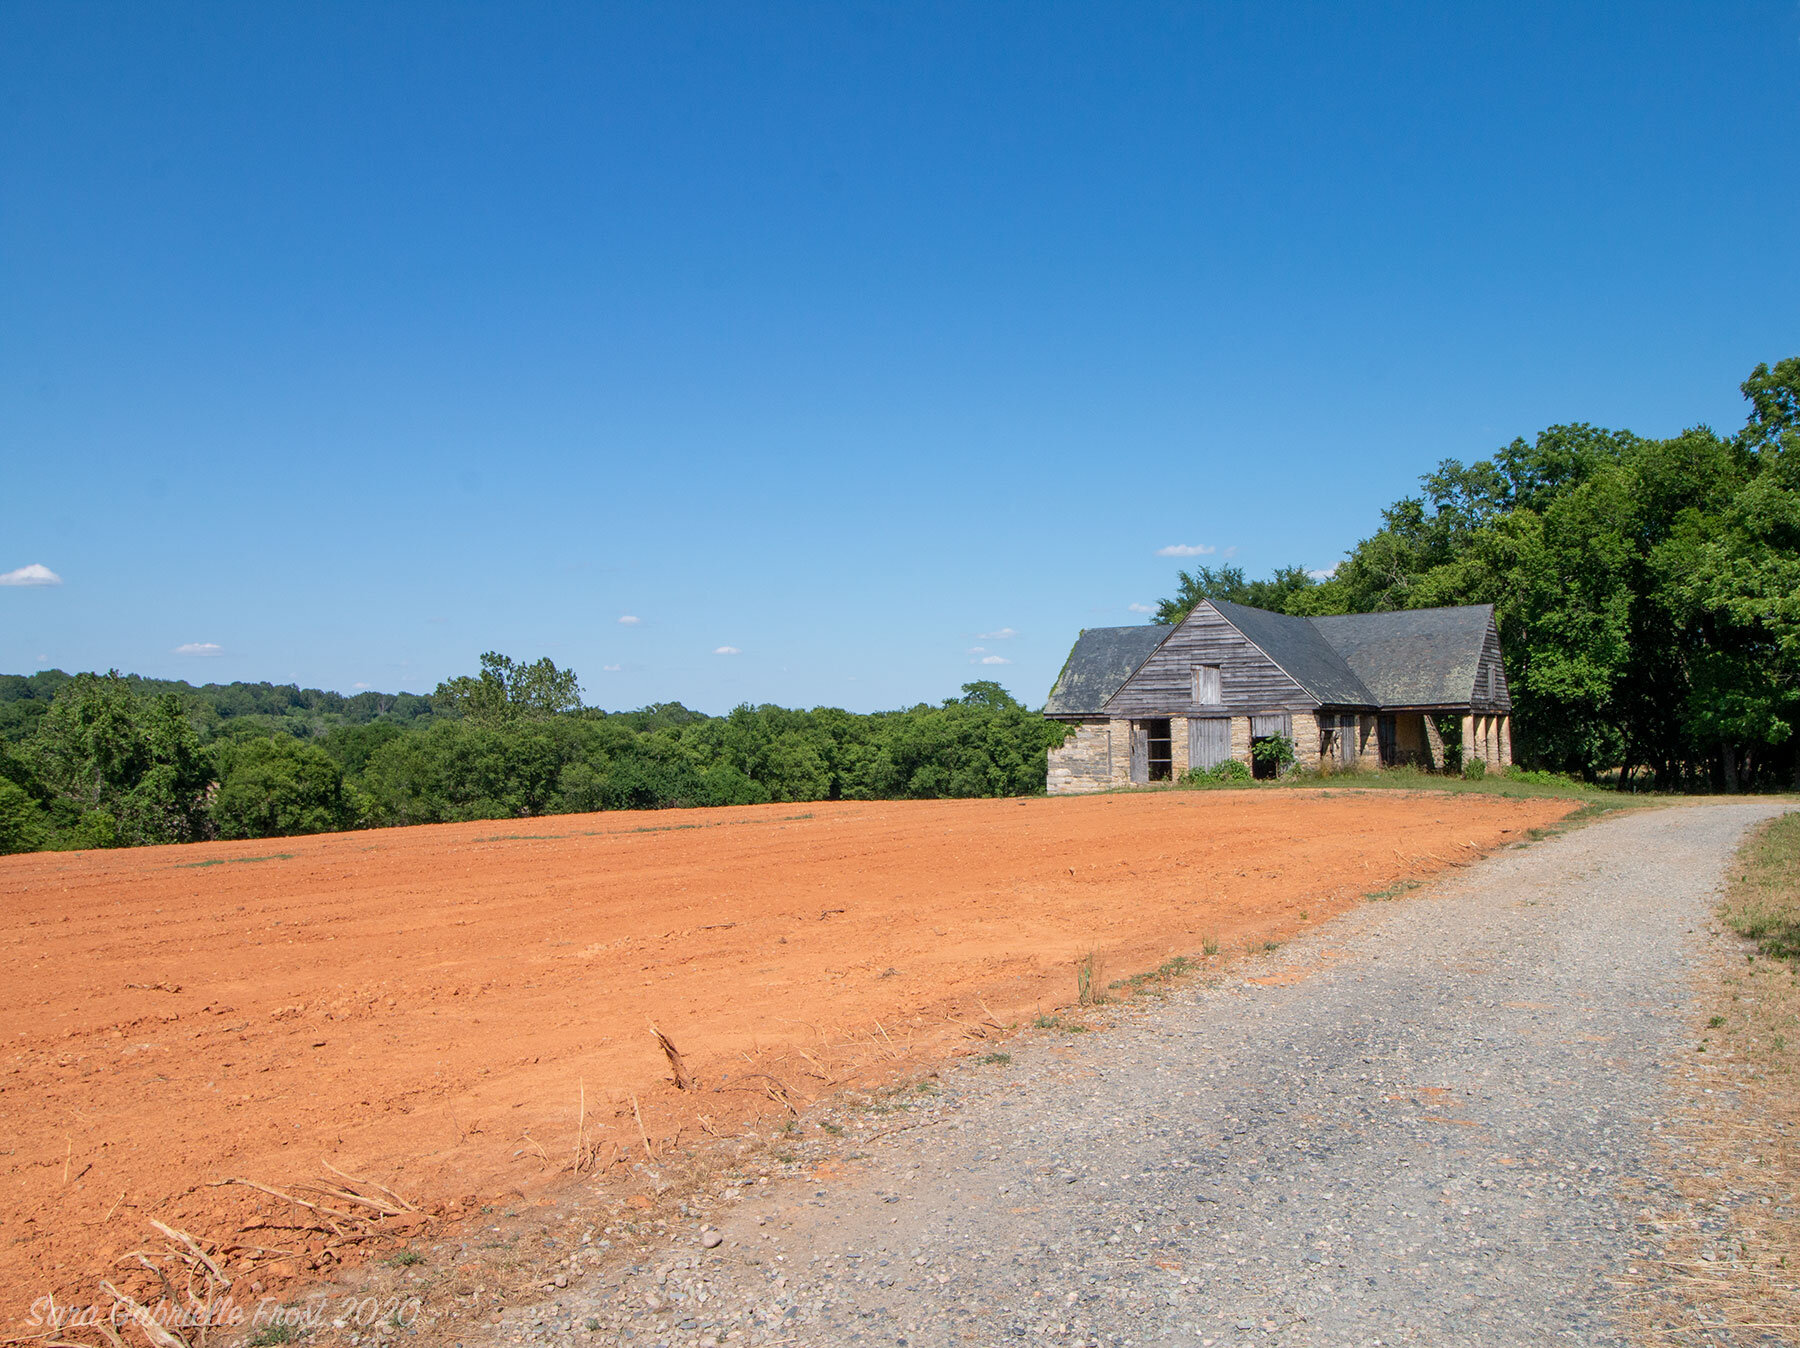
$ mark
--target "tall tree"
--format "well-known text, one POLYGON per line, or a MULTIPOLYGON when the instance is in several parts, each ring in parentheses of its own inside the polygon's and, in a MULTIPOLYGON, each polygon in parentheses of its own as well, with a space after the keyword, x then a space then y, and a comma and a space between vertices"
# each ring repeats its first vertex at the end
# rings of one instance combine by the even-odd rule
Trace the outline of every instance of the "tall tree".
POLYGON ((74 832, 73 841, 102 846, 190 841, 207 833, 206 796, 212 777, 210 764, 177 696, 171 693, 141 698, 115 670, 106 675, 81 674, 61 687, 23 754, 52 800, 52 808, 74 832))
POLYGON ((540 719, 581 708, 580 691, 575 671, 558 669, 548 656, 526 665, 494 651, 480 656, 481 672, 476 676, 461 676, 438 684, 435 697, 463 718, 484 723, 498 723, 520 718, 540 719))

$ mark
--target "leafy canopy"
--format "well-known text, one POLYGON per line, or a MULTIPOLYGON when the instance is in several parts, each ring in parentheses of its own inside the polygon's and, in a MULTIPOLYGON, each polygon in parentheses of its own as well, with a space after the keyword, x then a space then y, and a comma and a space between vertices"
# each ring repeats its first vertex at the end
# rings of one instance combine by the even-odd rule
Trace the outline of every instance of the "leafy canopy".
POLYGON ((486 652, 480 656, 481 672, 476 676, 460 676, 437 685, 435 700, 464 719, 494 725, 519 718, 541 719, 581 708, 580 690, 574 670, 560 670, 547 656, 527 665, 495 652, 486 652))

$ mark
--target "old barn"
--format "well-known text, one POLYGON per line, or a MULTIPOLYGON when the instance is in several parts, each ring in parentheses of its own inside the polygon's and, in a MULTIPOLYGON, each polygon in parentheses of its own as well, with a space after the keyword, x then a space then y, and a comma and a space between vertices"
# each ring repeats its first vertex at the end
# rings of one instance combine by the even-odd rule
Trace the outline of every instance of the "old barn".
POLYGON ((1511 764, 1510 699, 1492 606, 1483 605, 1320 617, 1294 617, 1218 600, 1202 600, 1180 624, 1089 629, 1080 634, 1045 706, 1045 716, 1071 723, 1074 734, 1049 756, 1048 792, 1069 794, 1176 778, 1190 768, 1210 768, 1230 758, 1259 769, 1251 750, 1257 740, 1280 735, 1291 740, 1298 765, 1326 770, 1404 764, 1443 768, 1446 717, 1460 728, 1463 756, 1497 768, 1511 764))

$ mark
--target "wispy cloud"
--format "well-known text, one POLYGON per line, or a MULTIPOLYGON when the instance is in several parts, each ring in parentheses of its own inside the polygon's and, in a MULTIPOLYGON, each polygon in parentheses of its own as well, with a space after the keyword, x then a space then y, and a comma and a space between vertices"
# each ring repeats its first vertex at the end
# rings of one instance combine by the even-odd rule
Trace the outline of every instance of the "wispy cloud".
POLYGON ((1005 657, 993 654, 988 654, 980 658, 978 662, 971 662, 983 665, 1007 665, 1013 662, 1005 657))
POLYGON ((1134 602, 1128 605, 1128 611, 1133 613, 1146 615, 1155 613, 1156 609, 1152 606, 1134 602))
POLYGON ((741 649, 728 645, 724 645, 716 648, 713 653, 720 656, 733 656, 741 654, 741 649))
POLYGON ((616 664, 611 664, 602 666, 602 672, 620 672, 622 669, 622 665, 616 664))
POLYGON ((628 615, 621 615, 617 620, 618 624, 622 625, 633 626, 640 625, 642 620, 638 616, 626 614, 628 615))
POLYGON ((215 656, 222 653, 223 647, 216 643, 204 642, 202 643, 185 643, 176 647, 173 653, 191 656, 215 656))
POLYGON ((1155 556, 1169 558, 1189 558, 1213 554, 1216 550, 1214 545, 1173 544, 1156 550, 1155 556))
POLYGON ((1338 563, 1331 567, 1322 569, 1309 569, 1306 574, 1314 580, 1327 580, 1334 576, 1338 568, 1338 563))
POLYGON ((357 681, 352 685, 355 690, 368 690, 372 688, 372 685, 366 682, 357 681))
POLYGON ((1009 627, 1003 627, 995 631, 978 634, 978 640, 1009 640, 1014 638, 1019 634, 1016 630, 1009 627))
POLYGON ((33 563, 0 575, 0 586, 53 586, 63 584, 62 579, 59 575, 40 563, 33 563))

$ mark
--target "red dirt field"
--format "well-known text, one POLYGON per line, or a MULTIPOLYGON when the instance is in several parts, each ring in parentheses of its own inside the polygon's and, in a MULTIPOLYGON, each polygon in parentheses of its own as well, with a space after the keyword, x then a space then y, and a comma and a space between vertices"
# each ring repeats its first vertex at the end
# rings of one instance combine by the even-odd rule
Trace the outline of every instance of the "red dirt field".
POLYGON ((1227 951, 1291 934, 1403 879, 1461 864, 1569 813, 1569 802, 1460 795, 1337 792, 1163 792, 1062 799, 793 805, 489 822, 242 843, 0 858, 0 1043, 0 1318, 18 1317, 37 1296, 89 1302, 120 1256, 149 1240, 152 1217, 216 1244, 229 1268, 273 1289, 381 1245, 349 1237, 420 1221, 407 1217, 307 1231, 294 1204, 222 1180, 241 1178, 287 1190, 330 1176, 320 1161, 382 1181, 447 1222, 468 1209, 459 1201, 568 1184, 583 1098, 587 1152, 599 1170, 647 1137, 660 1153, 846 1085, 879 1085, 904 1057, 944 1052, 989 1015, 1006 1023, 1076 1000, 1076 963, 1093 950, 1105 983, 1219 941, 1227 951), (678 1091, 651 1022, 679 1048, 694 1084, 678 1091))

